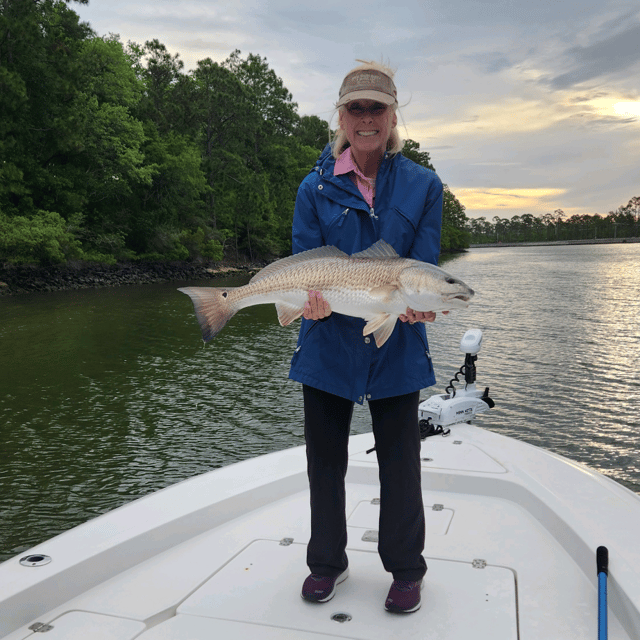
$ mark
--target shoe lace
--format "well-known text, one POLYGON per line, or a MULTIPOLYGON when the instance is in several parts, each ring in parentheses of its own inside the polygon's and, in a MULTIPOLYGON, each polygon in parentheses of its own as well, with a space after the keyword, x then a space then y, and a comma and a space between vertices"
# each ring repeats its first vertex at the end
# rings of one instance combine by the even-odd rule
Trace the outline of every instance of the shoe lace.
POLYGON ((395 590, 402 592, 406 592, 410 591, 418 584, 414 581, 394 580, 394 586, 395 590))

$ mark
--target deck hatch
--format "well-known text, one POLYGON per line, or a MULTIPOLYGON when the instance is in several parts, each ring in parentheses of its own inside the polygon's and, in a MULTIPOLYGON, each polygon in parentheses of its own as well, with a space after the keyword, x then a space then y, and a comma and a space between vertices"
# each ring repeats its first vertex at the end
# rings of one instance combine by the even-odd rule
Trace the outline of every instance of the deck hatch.
MULTIPOLYGON (((442 505, 425 505, 425 516, 427 535, 446 535, 452 520, 454 514, 453 510, 442 505)), ((379 520, 380 508, 379 504, 373 504, 368 501, 363 501, 358 504, 348 519, 347 523, 349 527, 361 528, 368 530, 377 530, 379 526, 379 520)))
MULTIPOLYGON (((457 440, 453 441, 443 438, 428 438, 421 444, 421 462, 423 470, 438 469, 474 472, 479 473, 506 473, 507 471, 502 465, 476 445, 457 440)), ((367 455, 365 450, 352 455, 350 459, 358 462, 377 464, 377 458, 372 455, 367 455)))
POLYGON ((103 640, 131 640, 138 637, 145 627, 143 622, 90 612, 78 611, 70 611, 53 620, 50 624, 38 623, 38 628, 28 627, 36 633, 45 633, 42 637, 48 640, 86 640, 91 638, 103 640))

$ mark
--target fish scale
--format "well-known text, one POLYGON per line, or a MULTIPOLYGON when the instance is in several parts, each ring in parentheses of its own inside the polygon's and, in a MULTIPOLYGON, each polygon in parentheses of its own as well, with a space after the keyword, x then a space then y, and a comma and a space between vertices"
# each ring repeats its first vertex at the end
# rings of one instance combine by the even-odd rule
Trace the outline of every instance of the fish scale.
POLYGON ((204 341, 212 339, 239 310, 259 304, 275 303, 281 325, 286 326, 302 315, 310 290, 320 291, 334 312, 364 319, 363 335, 373 334, 378 348, 384 344, 393 330, 400 315, 404 314, 408 307, 416 311, 438 311, 467 307, 474 294, 473 289, 436 266, 408 258, 401 258, 389 244, 382 239, 365 251, 349 256, 333 246, 327 246, 300 253, 274 262, 255 275, 246 286, 229 288, 209 287, 191 287, 178 289, 191 297, 204 341))

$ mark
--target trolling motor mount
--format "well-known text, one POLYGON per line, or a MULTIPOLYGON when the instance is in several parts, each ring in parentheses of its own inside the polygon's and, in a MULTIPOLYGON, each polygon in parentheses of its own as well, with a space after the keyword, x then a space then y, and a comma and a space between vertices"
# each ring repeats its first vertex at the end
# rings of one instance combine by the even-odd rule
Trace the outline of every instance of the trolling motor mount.
POLYGON ((470 329, 463 336, 460 345, 460 349, 465 355, 465 362, 445 390, 445 394, 432 396, 419 404, 419 418, 421 430, 425 437, 437 433, 448 434, 447 426, 463 422, 469 422, 474 419, 476 415, 487 411, 495 405, 494 401, 489 397, 489 386, 483 391, 476 389, 476 368, 477 354, 480 350, 482 341, 482 331, 478 329, 470 329), (465 378, 465 384, 463 389, 456 390, 452 383, 459 382, 458 376, 462 374, 465 378))

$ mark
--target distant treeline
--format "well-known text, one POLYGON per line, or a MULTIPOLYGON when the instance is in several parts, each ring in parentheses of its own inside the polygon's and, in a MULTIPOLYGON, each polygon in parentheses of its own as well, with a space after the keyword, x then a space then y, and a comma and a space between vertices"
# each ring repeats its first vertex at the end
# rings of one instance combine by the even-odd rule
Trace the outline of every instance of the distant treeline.
POLYGON ((561 209, 539 216, 528 214, 514 216, 510 219, 495 216, 492 222, 487 221, 484 217, 468 220, 467 228, 471 236, 471 243, 532 242, 589 240, 600 239, 622 239, 640 236, 640 197, 635 196, 625 205, 603 216, 599 214, 567 216, 561 209))
MULTIPOLYGON (((328 123, 315 116, 300 116, 289 92, 262 56, 234 51, 221 65, 207 58, 187 73, 178 55, 171 55, 159 40, 123 45, 117 36, 98 37, 65 2, 54 0, 0 0, 0 262, 49 264, 70 261, 114 262, 131 260, 272 259, 289 253, 294 200, 299 183, 313 166, 328 137, 328 123)), ((442 247, 444 251, 469 246, 464 206, 446 189, 442 247)), ((410 139, 405 145, 405 155, 432 169, 429 155, 410 139)))

